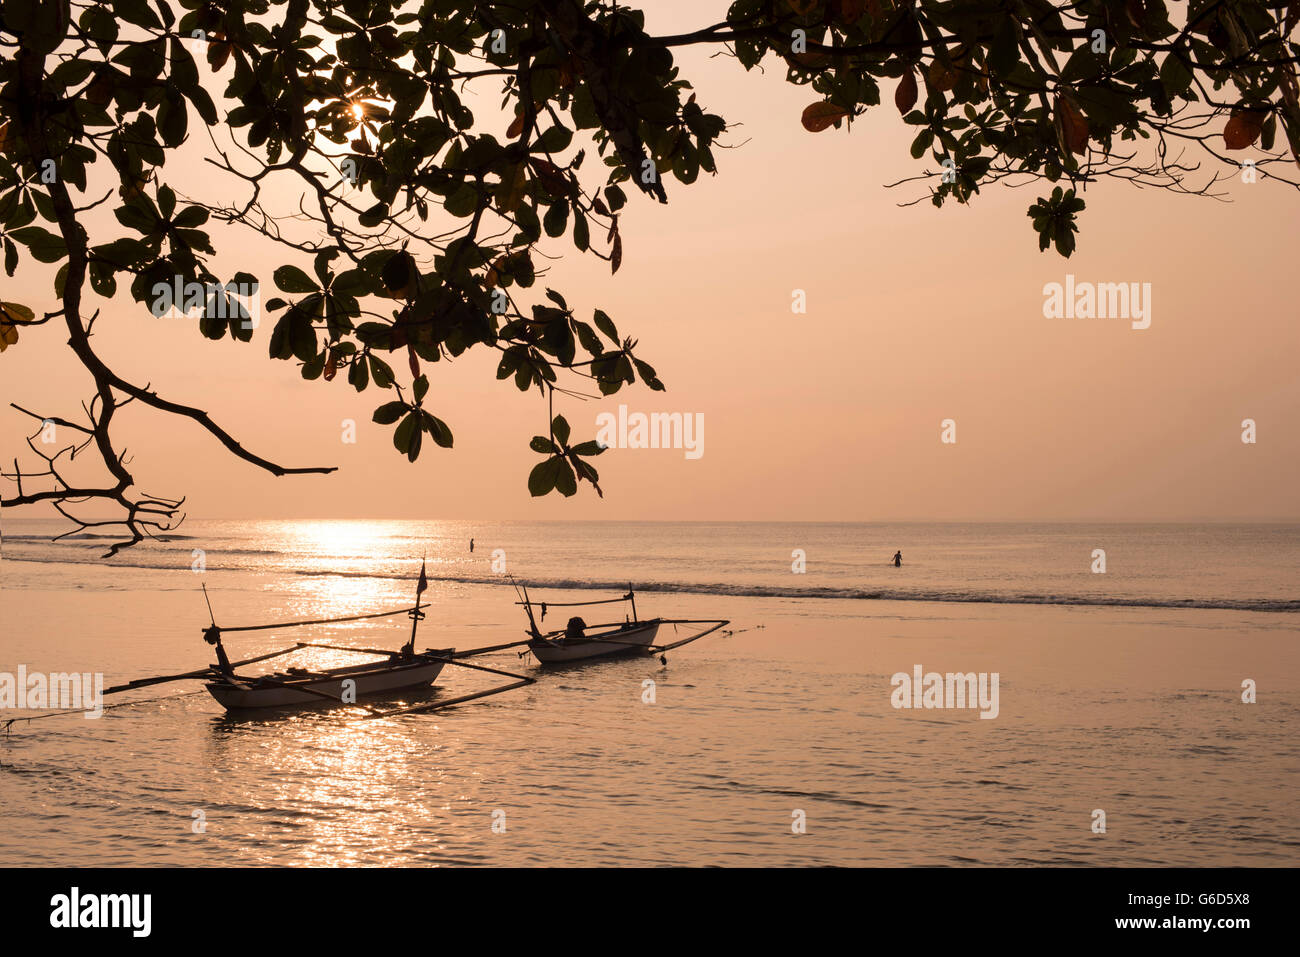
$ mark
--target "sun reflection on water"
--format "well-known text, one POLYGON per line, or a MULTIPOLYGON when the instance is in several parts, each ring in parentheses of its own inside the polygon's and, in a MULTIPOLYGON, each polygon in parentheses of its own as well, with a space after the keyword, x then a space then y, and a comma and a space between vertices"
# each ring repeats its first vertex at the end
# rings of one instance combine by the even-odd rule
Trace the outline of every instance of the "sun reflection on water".
POLYGON ((214 769, 239 772, 221 775, 225 804, 274 810, 276 825, 260 827, 266 860, 283 862, 287 853, 294 863, 309 866, 359 866, 390 858, 446 851, 445 840, 456 823, 449 810, 468 801, 461 780, 448 780, 448 768, 454 761, 458 777, 481 774, 469 756, 439 736, 430 738, 428 726, 398 719, 352 720, 337 712, 301 712, 277 720, 213 721, 208 753, 214 769), (413 825, 420 835, 417 848, 412 841, 413 825))
MULTIPOLYGON (((287 523, 276 533, 284 539, 297 575, 277 580, 274 587, 281 593, 288 584, 292 598, 274 612, 296 620, 344 617, 409 606, 414 601, 414 588, 423 555, 410 553, 415 543, 394 535, 394 523, 358 520, 320 520, 287 523)), ((386 623, 372 621, 331 626, 332 635, 363 634, 386 623)), ((436 526, 429 531, 436 535, 436 526)))

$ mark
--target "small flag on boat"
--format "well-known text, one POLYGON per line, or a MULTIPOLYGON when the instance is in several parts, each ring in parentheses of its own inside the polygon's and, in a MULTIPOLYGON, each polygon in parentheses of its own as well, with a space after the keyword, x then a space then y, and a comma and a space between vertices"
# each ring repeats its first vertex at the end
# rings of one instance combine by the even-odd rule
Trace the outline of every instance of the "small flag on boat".
POLYGON ((422 562, 421 572, 417 587, 417 598, 421 593, 427 589, 428 586, 424 560, 422 562))

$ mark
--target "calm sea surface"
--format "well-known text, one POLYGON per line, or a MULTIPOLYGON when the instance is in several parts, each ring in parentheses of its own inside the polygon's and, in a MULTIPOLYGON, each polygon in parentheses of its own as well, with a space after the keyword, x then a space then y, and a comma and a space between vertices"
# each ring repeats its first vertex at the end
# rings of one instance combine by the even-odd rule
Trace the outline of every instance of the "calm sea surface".
MULTIPOLYGON (((1293 865, 1300 862, 1300 526, 343 522, 192 522, 176 537, 100 561, 106 539, 49 540, 63 525, 6 519, 0 573, 0 672, 103 672, 106 684, 209 663, 203 582, 222 626, 361 614, 409 605, 422 556, 431 581, 420 646, 470 648, 520 639, 525 622, 508 575, 555 603, 613 596, 635 583, 640 617, 731 618, 731 630, 667 654, 548 671, 511 649, 474 660, 538 678, 538 684, 431 715, 361 721, 344 710, 231 720, 197 683, 169 684, 115 697, 101 719, 64 716, 16 724, 0 741, 0 864, 360 865, 525 864, 964 864, 1293 865), (892 674, 928 671, 998 673, 998 717, 982 721, 976 709, 908 710, 891 707, 892 674), (1257 701, 1242 703, 1243 682, 1254 682, 1257 701)), ((227 635, 232 658, 248 657, 304 640, 396 649, 409 633, 409 620, 397 619, 227 635)), ((449 667, 423 701, 488 688, 497 678, 449 667)), ((364 660, 336 652, 302 651, 273 663, 320 666, 364 660)), ((578 609, 589 622, 622 619, 622 607, 578 609)), ((552 609, 546 624, 560 627, 570 609, 552 609)))

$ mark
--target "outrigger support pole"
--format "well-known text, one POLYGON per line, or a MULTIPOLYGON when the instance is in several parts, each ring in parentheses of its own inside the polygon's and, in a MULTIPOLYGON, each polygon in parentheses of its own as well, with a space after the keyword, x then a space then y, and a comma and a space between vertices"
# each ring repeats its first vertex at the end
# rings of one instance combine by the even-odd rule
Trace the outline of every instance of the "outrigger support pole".
POLYGON ((448 707, 504 692, 535 683, 535 679, 527 678, 522 678, 515 682, 467 695, 423 705, 372 714, 369 718, 404 716, 402 715, 428 713, 448 707))
MULTIPOLYGON (((474 665, 456 660, 454 655, 445 655, 427 651, 418 653, 415 657, 516 679, 513 683, 450 699, 386 711, 371 710, 369 717, 384 717, 435 711, 446 707, 536 683, 536 679, 502 670, 479 665, 474 665)), ((391 656, 397 653, 376 649, 358 648, 315 643, 299 642, 297 648, 317 648, 366 654, 391 656)), ((482 654, 495 648, 470 649, 471 654, 482 654)), ((523 644, 527 642, 516 642, 511 645, 523 644)))
POLYGON ((500 693, 536 683, 536 679, 489 667, 469 664, 447 657, 424 653, 423 657, 433 660, 440 660, 448 664, 517 679, 514 682, 481 691, 444 700, 371 714, 370 718, 399 716, 410 714, 428 713, 458 704, 500 693))
POLYGON ((682 640, 663 645, 648 646, 647 651, 652 654, 660 654, 704 637, 730 624, 730 620, 685 620, 663 619, 660 624, 706 624, 713 623, 713 626, 699 633, 682 640))
POLYGON ((554 607, 575 607, 624 602, 628 601, 631 596, 628 594, 617 598, 579 602, 557 602, 553 601, 543 602, 531 602, 526 600, 518 601, 513 604, 524 606, 533 606, 531 605, 554 607))
MULTIPOLYGON (((203 669, 178 674, 149 677, 136 679, 126 683, 105 689, 102 694, 117 693, 174 681, 192 679, 203 679, 216 676, 217 671, 210 666, 203 669)), ((254 663, 291 653, 297 650, 296 647, 278 651, 231 663, 232 668, 254 663)))
MULTIPOLYGON (((447 658, 457 659, 473 657, 497 651, 505 650, 528 644, 531 638, 512 642, 457 651, 444 655, 434 652, 433 654, 440 659, 447 658)), ((299 642, 297 648, 309 647, 390 657, 398 656, 400 652, 390 650, 320 644, 320 643, 299 642)), ((423 652, 416 656, 428 656, 430 652, 423 652)))
MULTIPOLYGON (((283 622, 259 625, 241 626, 223 626, 221 630, 225 632, 237 632, 278 629, 358 621, 409 614, 413 608, 402 608, 391 611, 384 612, 324 619, 283 622)), ((414 607, 422 609, 430 606, 427 602, 414 607)))
POLYGON ((477 656, 497 651, 506 650, 529 644, 532 638, 501 644, 498 645, 487 646, 459 651, 455 651, 450 657, 458 659, 477 656))

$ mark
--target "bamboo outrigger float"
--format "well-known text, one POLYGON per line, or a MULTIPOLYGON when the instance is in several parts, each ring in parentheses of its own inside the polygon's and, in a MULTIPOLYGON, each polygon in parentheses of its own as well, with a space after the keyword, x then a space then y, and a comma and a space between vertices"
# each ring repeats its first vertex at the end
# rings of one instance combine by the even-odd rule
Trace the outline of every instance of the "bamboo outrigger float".
POLYGON ((522 593, 522 600, 515 604, 524 606, 529 622, 528 649, 541 664, 561 664, 601 657, 644 654, 660 656, 661 662, 666 663, 665 652, 699 639, 728 625, 730 620, 714 619, 700 620, 655 618, 646 620, 638 620, 633 587, 630 582, 627 593, 617 598, 578 602, 536 602, 529 600, 526 585, 522 593), (542 632, 533 614, 533 607, 540 607, 543 621, 549 607, 574 607, 616 603, 629 602, 631 615, 623 621, 589 625, 579 617, 571 618, 564 629, 542 632), (684 639, 658 645, 654 641, 662 625, 711 625, 707 629, 684 639))

